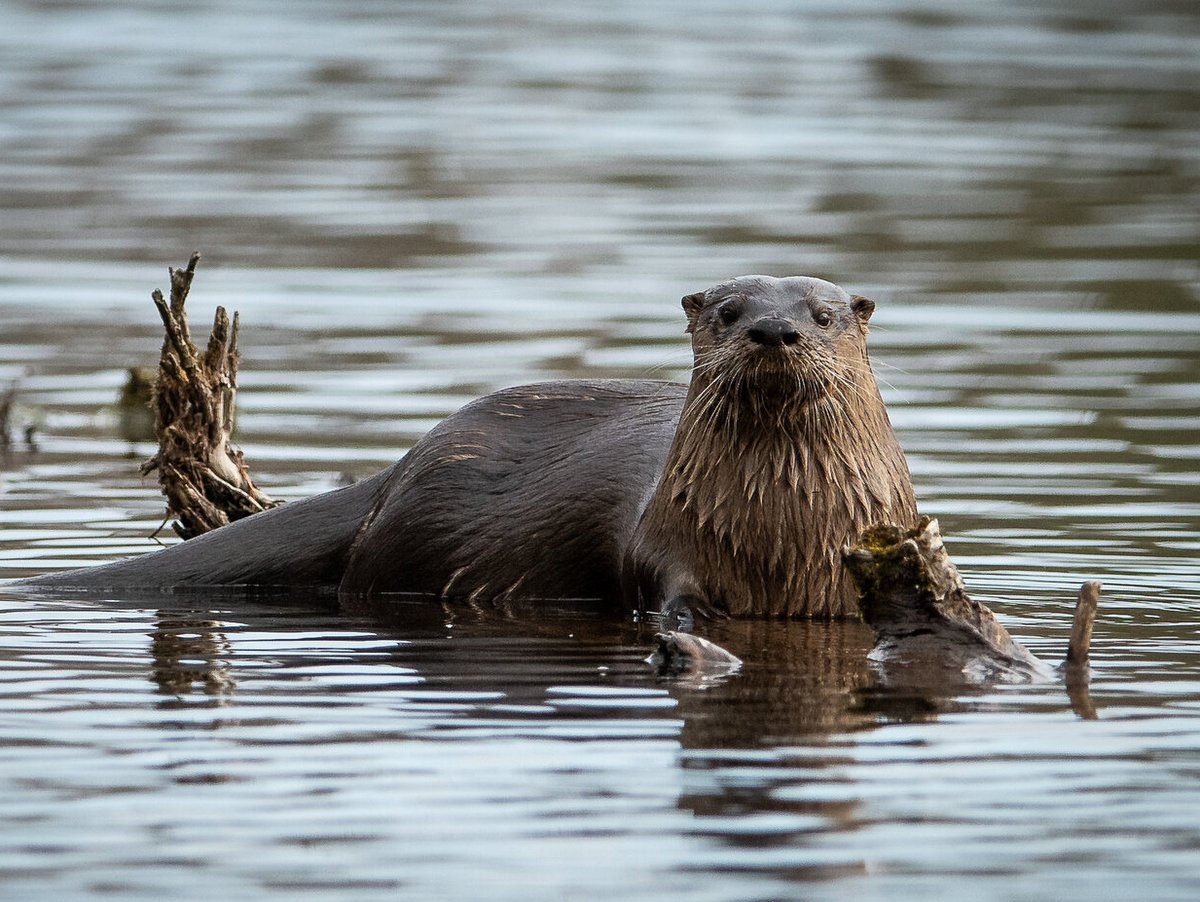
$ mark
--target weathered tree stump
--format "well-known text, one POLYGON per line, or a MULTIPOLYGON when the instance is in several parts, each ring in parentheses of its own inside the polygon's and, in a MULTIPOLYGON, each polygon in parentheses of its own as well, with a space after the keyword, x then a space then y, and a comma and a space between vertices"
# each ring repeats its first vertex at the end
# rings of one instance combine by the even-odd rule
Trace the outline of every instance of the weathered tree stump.
MULTIPOLYGON (((922 668, 979 682, 995 680, 1034 681, 1056 678, 1056 671, 1015 641, 997 620, 990 609, 968 597, 962 579, 946 551, 937 521, 925 516, 912 530, 890 525, 875 526, 865 532, 856 546, 845 550, 843 558, 858 587, 860 612, 875 634, 876 643, 869 656, 884 665, 922 668)), ((1085 667, 1100 583, 1088 582, 1081 588, 1066 666, 1075 669, 1085 667)))
POLYGON ((200 255, 195 253, 184 270, 169 268, 171 288, 169 304, 157 288, 151 295, 166 329, 154 394, 155 429, 159 451, 141 467, 144 474, 158 471, 159 484, 167 500, 167 519, 174 518, 173 530, 186 540, 279 504, 254 486, 240 450, 232 443, 239 357, 237 346, 239 319, 236 311, 231 322, 224 308, 218 306, 208 343, 203 353, 193 344, 184 306, 200 255))

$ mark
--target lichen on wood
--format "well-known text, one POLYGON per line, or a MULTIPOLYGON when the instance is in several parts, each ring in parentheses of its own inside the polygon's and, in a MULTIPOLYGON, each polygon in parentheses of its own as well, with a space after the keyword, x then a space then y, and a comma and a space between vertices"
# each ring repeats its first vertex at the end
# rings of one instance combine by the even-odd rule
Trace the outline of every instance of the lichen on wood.
MULTIPOLYGON (((974 681, 1054 679, 1055 671, 1014 640, 986 606, 970 598, 958 572, 945 549, 937 521, 924 516, 915 527, 907 530, 890 524, 869 528, 854 546, 845 550, 842 556, 859 589, 858 603, 864 620, 871 626, 877 639, 870 658, 882 663, 956 672, 974 681)), ((1076 613, 1070 661, 1085 661, 1100 584, 1086 583, 1076 613)))
POLYGON ((154 393, 155 431, 159 447, 157 453, 141 467, 144 474, 157 471, 159 484, 167 500, 167 516, 175 532, 186 540, 279 504, 253 485, 241 451, 232 443, 237 385, 239 315, 235 312, 231 321, 223 307, 218 306, 206 348, 202 353, 192 341, 185 304, 200 256, 194 253, 185 269, 169 269, 171 289, 169 303, 158 289, 151 294, 166 331, 154 393))

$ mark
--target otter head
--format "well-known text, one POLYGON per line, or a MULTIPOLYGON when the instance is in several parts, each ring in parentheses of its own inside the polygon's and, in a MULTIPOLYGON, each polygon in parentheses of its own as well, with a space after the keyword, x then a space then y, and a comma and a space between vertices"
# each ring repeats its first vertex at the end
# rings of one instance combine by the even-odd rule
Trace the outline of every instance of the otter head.
POLYGON ((874 302, 864 297, 854 296, 828 281, 800 276, 782 278, 756 275, 735 278, 682 299, 692 337, 697 377, 737 373, 736 385, 760 394, 783 394, 799 400, 821 398, 843 386, 860 383, 869 370, 865 340, 874 302))

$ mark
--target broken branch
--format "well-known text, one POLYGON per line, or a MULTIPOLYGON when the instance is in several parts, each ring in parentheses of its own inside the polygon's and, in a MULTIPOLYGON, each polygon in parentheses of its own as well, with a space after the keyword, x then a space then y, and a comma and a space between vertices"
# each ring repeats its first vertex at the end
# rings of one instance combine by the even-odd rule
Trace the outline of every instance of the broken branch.
POLYGON ((167 518, 175 517, 173 528, 185 540, 279 504, 254 486, 241 453, 232 443, 239 357, 237 346, 239 320, 236 311, 231 325, 225 309, 218 306, 205 352, 201 354, 192 341, 184 306, 200 255, 194 253, 185 269, 170 269, 171 295, 169 304, 157 288, 151 295, 166 330, 154 394, 155 430, 160 449, 142 468, 142 473, 158 472, 160 486, 167 499, 167 518))

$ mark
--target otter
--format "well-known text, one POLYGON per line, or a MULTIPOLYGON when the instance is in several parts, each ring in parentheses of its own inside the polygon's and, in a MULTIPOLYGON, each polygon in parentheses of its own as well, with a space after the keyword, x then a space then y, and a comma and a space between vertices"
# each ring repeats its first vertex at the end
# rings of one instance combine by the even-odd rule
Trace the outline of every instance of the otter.
POLYGON ((818 618, 855 617, 855 591, 839 555, 843 546, 875 522, 914 522, 916 509, 909 471, 871 371, 866 343, 873 302, 818 278, 743 276, 682 298, 695 359, 690 385, 640 380, 559 381, 505 389, 472 402, 430 431, 396 464, 357 484, 267 511, 161 551, 88 569, 31 579, 36 585, 90 589, 220 586, 324 587, 355 598, 403 591, 496 604, 519 599, 593 598, 638 611, 687 611, 712 616, 818 618))

